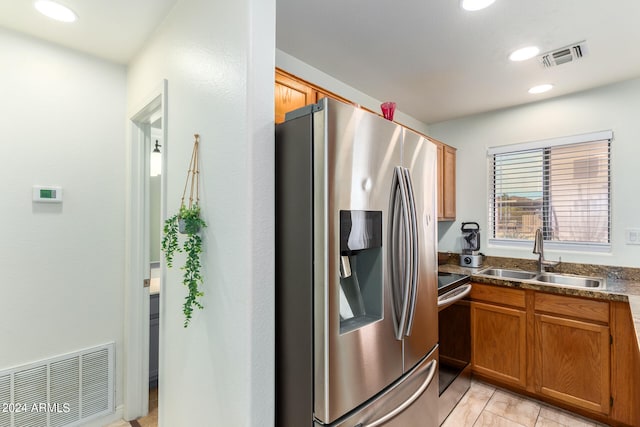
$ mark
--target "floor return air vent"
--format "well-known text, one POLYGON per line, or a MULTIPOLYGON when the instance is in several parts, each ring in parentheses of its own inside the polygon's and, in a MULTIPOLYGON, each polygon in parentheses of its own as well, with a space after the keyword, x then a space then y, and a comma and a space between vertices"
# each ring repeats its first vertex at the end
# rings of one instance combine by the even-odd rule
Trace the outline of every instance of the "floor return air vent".
POLYGON ((0 427, 63 427, 80 426, 88 421, 114 412, 114 342, 103 345, 9 369, 0 371, 0 427))

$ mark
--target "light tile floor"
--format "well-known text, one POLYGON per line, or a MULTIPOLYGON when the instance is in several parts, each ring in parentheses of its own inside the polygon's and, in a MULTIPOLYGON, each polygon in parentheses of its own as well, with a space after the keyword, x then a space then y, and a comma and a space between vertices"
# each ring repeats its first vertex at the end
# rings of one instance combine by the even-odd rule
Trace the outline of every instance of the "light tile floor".
POLYGON ((594 421, 586 419, 546 404, 515 394, 499 389, 487 384, 473 380, 470 388, 442 425, 442 427, 579 427, 598 427, 605 426, 594 421))
MULTIPOLYGON (((472 380, 470 389, 440 427, 604 427, 604 425, 543 403, 520 396, 478 381, 472 380)), ((150 415, 137 420, 142 427, 157 427, 157 389, 150 392, 150 415)), ((109 427, 130 427, 129 423, 123 421, 107 426, 109 427)))

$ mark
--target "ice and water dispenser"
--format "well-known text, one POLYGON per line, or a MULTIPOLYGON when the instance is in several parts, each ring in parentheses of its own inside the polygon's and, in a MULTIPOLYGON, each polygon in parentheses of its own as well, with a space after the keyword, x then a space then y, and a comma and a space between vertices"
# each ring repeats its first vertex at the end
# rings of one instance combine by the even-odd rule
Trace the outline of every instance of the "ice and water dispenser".
POLYGON ((346 333, 382 318, 383 290, 382 263, 382 211, 370 211, 353 210, 340 212, 340 333, 346 333))

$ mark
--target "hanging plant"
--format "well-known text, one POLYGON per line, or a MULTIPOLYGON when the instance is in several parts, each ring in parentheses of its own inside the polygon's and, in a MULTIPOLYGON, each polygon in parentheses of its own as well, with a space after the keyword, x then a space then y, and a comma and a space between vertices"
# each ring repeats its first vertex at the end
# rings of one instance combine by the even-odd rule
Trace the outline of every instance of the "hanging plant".
POLYGON ((185 316, 184 327, 186 328, 191 320, 194 308, 203 309, 204 307, 199 300, 204 294, 199 287, 204 283, 200 271, 201 267, 200 256, 202 252, 202 240, 199 234, 201 228, 206 227, 205 221, 200 217, 199 196, 199 176, 198 155, 199 135, 195 133, 195 140, 190 164, 180 205, 179 211, 165 221, 163 231, 162 247, 168 267, 172 267, 175 252, 184 252, 186 256, 185 264, 180 268, 184 271, 183 284, 189 290, 183 305, 183 312, 185 316), (178 233, 186 235, 183 245, 179 244, 178 233), (186 190, 190 186, 190 195, 187 206, 185 204, 186 190))

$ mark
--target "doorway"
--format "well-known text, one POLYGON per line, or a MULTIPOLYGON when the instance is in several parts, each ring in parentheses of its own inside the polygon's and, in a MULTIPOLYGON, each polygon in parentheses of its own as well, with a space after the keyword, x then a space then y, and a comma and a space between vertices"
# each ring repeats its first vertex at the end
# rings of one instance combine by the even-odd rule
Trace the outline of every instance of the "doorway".
POLYGON ((167 82, 165 79, 151 95, 129 116, 131 133, 129 142, 126 257, 127 270, 125 300, 125 335, 124 416, 127 421, 147 415, 149 411, 150 389, 157 389, 150 395, 158 397, 157 390, 162 378, 159 360, 159 345, 161 333, 162 293, 165 271, 160 250, 161 221, 166 215, 165 201, 166 187, 167 103, 167 82))

